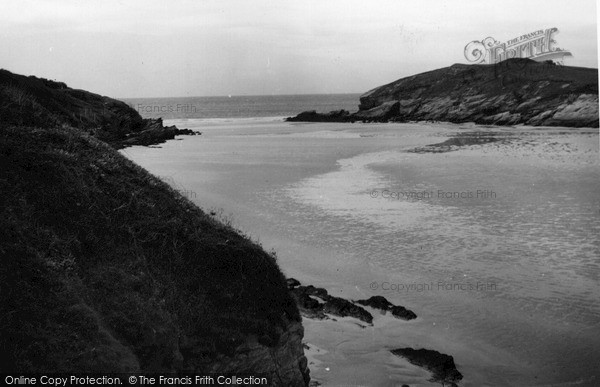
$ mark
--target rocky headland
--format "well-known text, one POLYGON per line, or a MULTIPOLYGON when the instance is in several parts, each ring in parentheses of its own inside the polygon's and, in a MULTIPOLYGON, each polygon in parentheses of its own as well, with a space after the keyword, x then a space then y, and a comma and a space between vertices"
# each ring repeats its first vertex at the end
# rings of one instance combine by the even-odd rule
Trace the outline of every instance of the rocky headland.
POLYGON ((599 127, 598 92, 598 69, 564 66, 548 62, 539 63, 529 59, 510 59, 493 65, 474 65, 458 64, 404 78, 368 91, 360 97, 359 111, 353 113, 343 110, 321 113, 314 111, 303 112, 294 117, 286 118, 291 122, 384 122, 437 121, 457 123, 469 122, 492 125, 514 125, 584 127, 599 127))
POLYGON ((178 135, 194 135, 202 133, 186 129, 179 129, 174 126, 164 126, 161 119, 145 119, 134 109, 124 102, 108 97, 82 90, 69 88, 65 83, 36 77, 19 75, 0 68, 0 125, 6 126, 11 125, 48 128, 66 126, 75 127, 117 148, 121 148, 134 145, 149 145, 161 143, 174 138, 178 135))

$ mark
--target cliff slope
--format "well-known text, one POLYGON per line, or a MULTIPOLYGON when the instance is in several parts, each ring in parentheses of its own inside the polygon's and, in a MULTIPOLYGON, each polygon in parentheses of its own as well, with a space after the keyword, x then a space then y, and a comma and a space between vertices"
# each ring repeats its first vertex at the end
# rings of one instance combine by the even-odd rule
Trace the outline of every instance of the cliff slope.
POLYGON ((398 121, 419 121, 474 122, 480 124, 509 125, 521 124, 543 126, 598 127, 598 69, 572 67, 538 62, 527 59, 511 59, 492 65, 468 65, 460 64, 404 78, 368 91, 360 97, 359 111, 354 113, 336 111, 325 114, 306 112, 288 120, 293 121, 336 121, 341 122, 356 121, 375 122, 398 121))
MULTIPOLYGON (((121 155, 112 147, 80 129, 66 126, 44 127, 45 118, 58 117, 57 122, 76 118, 61 103, 72 103, 68 92, 63 100, 36 96, 35 118, 12 111, 12 118, 41 127, 0 125, 0 332, 1 372, 150 372, 243 373, 268 377, 275 386, 304 386, 310 380, 302 346, 303 330, 297 307, 274 257, 244 236, 205 213, 167 185, 121 155)), ((104 101, 116 106, 107 117, 128 119, 126 127, 142 124, 138 118, 117 102, 104 101)), ((47 87, 40 87, 40 93, 47 92, 47 87)))

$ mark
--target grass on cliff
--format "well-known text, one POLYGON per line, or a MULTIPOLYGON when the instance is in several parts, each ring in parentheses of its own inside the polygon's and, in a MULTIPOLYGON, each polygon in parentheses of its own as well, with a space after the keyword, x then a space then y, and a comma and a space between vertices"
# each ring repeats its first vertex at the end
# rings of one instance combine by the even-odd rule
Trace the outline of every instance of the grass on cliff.
POLYGON ((144 130, 145 122, 139 113, 121 101, 82 90, 72 89, 63 83, 33 76, 22 76, 0 68, 0 124, 7 125, 42 127, 60 127, 64 125, 76 127, 93 134, 105 141, 112 141, 126 138, 127 134, 144 130))
POLYGON ((223 357, 232 354, 236 347, 250 337, 267 346, 276 344, 280 334, 290 322, 300 320, 296 306, 287 291, 285 280, 273 257, 252 241, 207 215, 176 191, 102 142, 73 128, 44 129, 14 126, 0 129, 0 348, 5 360, 0 363, 0 372, 15 371, 203 371, 223 357))

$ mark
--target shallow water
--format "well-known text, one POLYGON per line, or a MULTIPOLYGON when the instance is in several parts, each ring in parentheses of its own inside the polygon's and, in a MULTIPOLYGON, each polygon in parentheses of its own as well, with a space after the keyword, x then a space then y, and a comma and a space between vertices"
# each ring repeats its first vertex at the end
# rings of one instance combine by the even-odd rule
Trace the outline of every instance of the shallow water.
POLYGON ((218 209, 233 216, 233 224, 268 248, 276 249, 283 271, 305 282, 327 287, 333 294, 355 299, 379 294, 416 312, 419 318, 411 323, 377 316, 374 328, 363 329, 343 324, 306 321, 306 340, 328 352, 318 358, 323 363, 312 367, 311 374, 326 384, 377 385, 428 385, 426 373, 391 355, 388 350, 405 346, 425 347, 452 355, 465 378, 460 385, 599 385, 600 343, 600 241, 600 177, 597 130, 553 128, 486 128, 473 125, 434 124, 290 124, 276 118, 176 120, 167 123, 203 131, 203 135, 162 144, 162 149, 138 147, 123 150, 127 156, 175 186, 204 209, 218 209), (508 144, 502 141, 456 147, 446 153, 410 153, 410 149, 443 142, 455 134, 488 131, 511 139, 508 144))

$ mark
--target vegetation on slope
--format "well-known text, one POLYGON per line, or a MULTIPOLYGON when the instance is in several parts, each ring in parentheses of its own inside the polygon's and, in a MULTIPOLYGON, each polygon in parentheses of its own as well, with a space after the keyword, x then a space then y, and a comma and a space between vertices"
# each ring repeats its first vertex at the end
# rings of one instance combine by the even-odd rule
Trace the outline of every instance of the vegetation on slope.
MULTIPOLYGON (((0 305, 0 350, 3 355, 0 371, 178 371, 203 371, 251 337, 266 346, 274 346, 288 325, 301 319, 274 258, 253 242, 207 215, 170 187, 121 155, 107 144, 77 129, 68 127, 43 128, 10 126, 0 129, 0 305)), ((24 124, 37 124, 58 115, 61 122, 70 114, 50 105, 47 98, 36 95, 31 107, 35 117, 17 114, 11 120, 22 119, 24 124)), ((132 116, 128 125, 137 125, 138 119, 132 116)), ((40 86, 40 93, 48 91, 40 86)))
POLYGON ((195 134, 195 132, 185 129, 178 129, 174 126, 164 127, 161 119, 143 119, 139 113, 124 102, 82 90, 69 88, 66 84, 32 76, 28 77, 0 69, 0 125, 10 125, 40 127, 59 127, 64 125, 78 128, 118 148, 131 145, 146 145, 163 142, 179 134, 195 134))
POLYGON ((542 63, 527 59, 516 58, 489 65, 476 65, 458 64, 400 79, 386 85, 380 86, 366 93, 361 96, 361 110, 367 110, 392 100, 401 100, 418 97, 424 100, 440 97, 483 95, 489 98, 513 94, 516 103, 528 96, 539 96, 545 100, 551 100, 558 97, 566 98, 569 94, 583 94, 587 93, 598 94, 598 73, 596 69, 557 65, 552 63, 542 63))

